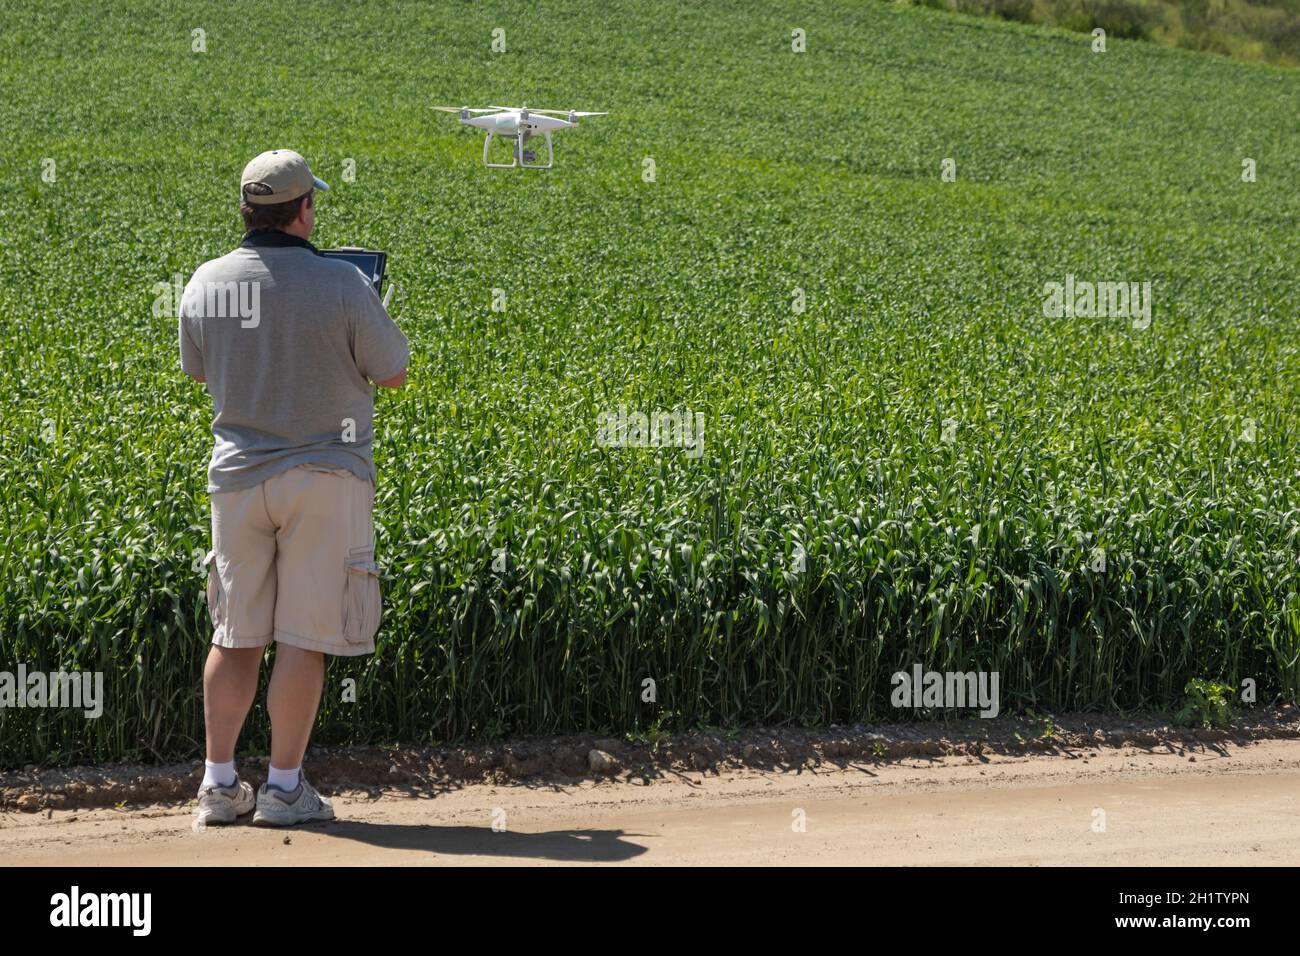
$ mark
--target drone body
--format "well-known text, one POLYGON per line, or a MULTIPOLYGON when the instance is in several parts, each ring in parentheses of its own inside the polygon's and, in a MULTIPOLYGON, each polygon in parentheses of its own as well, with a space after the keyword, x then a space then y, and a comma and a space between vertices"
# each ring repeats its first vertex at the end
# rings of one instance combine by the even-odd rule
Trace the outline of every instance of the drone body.
POLYGON ((579 118, 607 114, 599 112, 537 110, 526 107, 515 108, 494 106, 485 108, 447 107, 433 107, 441 111, 459 114, 461 124, 483 129, 486 133, 483 156, 484 165, 493 168, 550 169, 553 164, 553 146, 551 137, 554 131, 577 127, 579 118), (489 149, 494 135, 513 140, 513 155, 511 164, 489 162, 489 149), (529 140, 536 135, 544 136, 547 145, 548 157, 546 164, 536 164, 534 150, 524 149, 529 140))

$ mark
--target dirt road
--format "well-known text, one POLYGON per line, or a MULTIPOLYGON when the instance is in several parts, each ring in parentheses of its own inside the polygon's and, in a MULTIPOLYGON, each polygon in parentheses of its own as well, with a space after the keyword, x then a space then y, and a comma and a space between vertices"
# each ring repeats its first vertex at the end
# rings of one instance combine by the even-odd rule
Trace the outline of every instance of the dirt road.
POLYGON ((471 785, 423 798, 340 793, 332 799, 340 820, 284 832, 245 825, 192 831, 192 807, 7 813, 0 817, 0 858, 10 865, 343 864, 385 865, 630 863, 637 864, 904 864, 1132 864, 1195 865, 1300 863, 1300 741, 1270 741, 1172 754, 1137 749, 1103 750, 1094 756, 948 757, 835 770, 685 774, 648 784, 594 781, 571 786, 471 785))

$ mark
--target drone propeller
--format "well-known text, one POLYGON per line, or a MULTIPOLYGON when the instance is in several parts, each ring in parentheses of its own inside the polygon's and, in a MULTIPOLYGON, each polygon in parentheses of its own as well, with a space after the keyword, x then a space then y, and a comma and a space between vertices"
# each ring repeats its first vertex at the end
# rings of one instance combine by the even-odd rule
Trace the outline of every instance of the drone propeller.
POLYGON ((608 112, 589 112, 570 110, 560 111, 556 110, 536 109, 530 108, 530 112, 557 114, 563 116, 585 117, 603 115, 608 115, 608 112))
POLYGON ((469 113, 484 113, 493 112, 499 109, 497 107, 483 108, 453 107, 443 106, 434 106, 432 109, 445 112, 454 113, 468 112, 469 113))

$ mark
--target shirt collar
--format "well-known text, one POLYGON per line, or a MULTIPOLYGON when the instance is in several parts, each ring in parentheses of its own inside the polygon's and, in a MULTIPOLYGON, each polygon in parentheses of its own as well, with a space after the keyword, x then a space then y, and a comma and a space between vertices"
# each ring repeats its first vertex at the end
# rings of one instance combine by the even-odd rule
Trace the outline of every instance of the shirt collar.
POLYGON ((246 233, 240 246, 244 248, 273 247, 298 247, 310 250, 313 254, 321 255, 320 251, 309 241, 276 229, 253 231, 246 233))

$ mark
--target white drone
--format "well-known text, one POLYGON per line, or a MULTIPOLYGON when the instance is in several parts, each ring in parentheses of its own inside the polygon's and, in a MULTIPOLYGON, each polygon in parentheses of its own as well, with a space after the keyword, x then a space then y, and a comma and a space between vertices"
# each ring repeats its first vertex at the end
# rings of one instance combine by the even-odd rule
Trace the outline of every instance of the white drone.
POLYGON ((601 112, 538 110, 525 107, 516 108, 493 106, 485 108, 453 107, 433 107, 440 111, 459 114, 460 123, 486 130, 483 158, 485 166, 492 168, 514 168, 549 169, 553 164, 552 134, 555 130, 577 127, 579 118, 608 114, 601 112), (489 162, 489 149, 494 135, 513 140, 513 155, 511 164, 489 162), (545 136, 548 152, 547 164, 537 164, 535 151, 524 147, 532 137, 539 134, 545 136))

